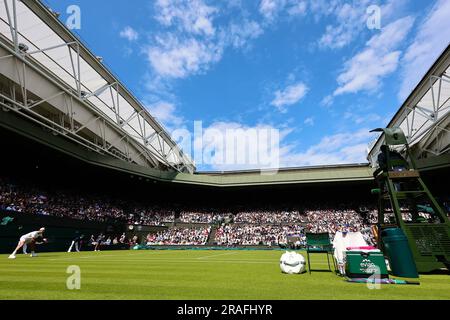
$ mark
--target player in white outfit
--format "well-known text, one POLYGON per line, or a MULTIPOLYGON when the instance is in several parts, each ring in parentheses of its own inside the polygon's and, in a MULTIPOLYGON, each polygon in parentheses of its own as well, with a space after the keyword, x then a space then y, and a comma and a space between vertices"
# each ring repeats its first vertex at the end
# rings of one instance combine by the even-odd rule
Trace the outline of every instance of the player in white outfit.
MULTIPOLYGON (((31 257, 35 257, 37 256, 34 250, 36 242, 38 239, 43 237, 43 234, 46 228, 42 228, 37 231, 34 231, 29 233, 22 236, 21 237, 16 248, 13 253, 9 256, 9 259, 14 259, 16 258, 16 254, 19 249, 25 245, 30 246, 31 250, 31 257)), ((45 243, 45 238, 44 241, 45 243)))

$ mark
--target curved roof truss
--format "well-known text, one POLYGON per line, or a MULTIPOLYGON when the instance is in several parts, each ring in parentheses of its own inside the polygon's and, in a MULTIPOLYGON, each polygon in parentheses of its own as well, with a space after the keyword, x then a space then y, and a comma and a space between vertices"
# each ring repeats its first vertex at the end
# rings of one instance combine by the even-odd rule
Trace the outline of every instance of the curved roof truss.
POLYGON ((94 151, 115 156, 127 161, 151 167, 191 173, 195 171, 195 166, 188 156, 182 152, 166 131, 146 109, 102 63, 100 58, 93 55, 73 33, 47 8, 40 1, 28 0, 0 0, 0 65, 4 66, 0 75, 3 79, 0 89, 1 106, 27 116, 30 120, 42 122, 43 126, 57 134, 62 134, 94 151))
MULTIPOLYGON (((414 154, 417 159, 425 158, 429 156, 438 156, 450 153, 450 44, 447 47, 420 82, 412 92, 395 115, 388 125, 389 128, 396 127, 400 127, 404 132, 408 142, 414 154)), ((368 158, 374 167, 380 146, 385 142, 383 133, 370 147, 368 158)))

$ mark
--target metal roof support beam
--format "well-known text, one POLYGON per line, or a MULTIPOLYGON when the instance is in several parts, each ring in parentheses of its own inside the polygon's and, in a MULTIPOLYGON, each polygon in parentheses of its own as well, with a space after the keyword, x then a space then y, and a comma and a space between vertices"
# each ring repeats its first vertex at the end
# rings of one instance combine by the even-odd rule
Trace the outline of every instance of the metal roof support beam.
MULTIPOLYGON (((412 146, 417 143, 423 144, 421 139, 428 137, 427 133, 435 127, 434 125, 440 121, 444 116, 448 117, 447 111, 450 107, 447 105, 450 99, 448 84, 446 87, 442 85, 450 83, 450 77, 448 73, 450 66, 450 44, 444 51, 421 80, 411 93, 398 111, 388 125, 389 128, 396 127, 402 127, 407 135, 408 142, 412 146)), ((380 135, 376 142, 372 144, 369 152, 368 159, 375 166, 377 153, 384 139, 384 135, 380 135)))
MULTIPOLYGON (((20 114, 22 116, 32 121, 37 123, 42 126, 57 134, 61 134, 62 132, 71 133, 67 129, 52 121, 45 117, 41 117, 45 122, 40 121, 37 119, 21 112, 19 110, 4 103, 0 102, 0 105, 10 110, 20 114), (50 125, 45 123, 49 121, 50 125)), ((89 141, 78 136, 65 135, 65 137, 79 144, 81 144, 85 147, 100 154, 103 154, 93 143, 89 141), (82 141, 78 140, 81 138, 82 141)), ((109 154, 117 158, 121 159, 122 158, 109 152, 109 154)), ((38 118, 41 115, 37 114, 38 118)), ((2 97, 4 96, 0 94, 2 97)))
MULTIPOLYGON (((154 159, 154 155, 146 148, 142 148, 142 151, 138 154, 138 158, 139 157, 144 154, 148 155, 148 156, 147 160, 153 165, 156 167, 158 167, 158 162, 159 160, 154 159)), ((110 142, 109 141, 109 146, 105 149, 109 151, 110 150, 113 148, 118 148, 118 144, 127 139, 127 135, 122 135, 124 136, 120 137, 114 141, 110 142)))
POLYGON ((14 19, 11 18, 11 15, 7 0, 3 0, 6 11, 9 26, 11 34, 11 38, 13 39, 15 51, 18 52, 18 43, 17 26, 16 9, 16 5, 15 0, 13 0, 13 15, 14 19))
POLYGON ((43 103, 48 102, 57 97, 65 94, 65 92, 63 91, 60 92, 55 94, 49 97, 48 97, 36 102, 34 102, 26 107, 28 108, 26 109, 31 109, 43 103))
POLYGON ((38 53, 42 53, 46 51, 51 51, 49 50, 56 49, 62 47, 69 47, 69 49, 71 45, 78 45, 78 43, 76 42, 69 42, 71 43, 66 43, 58 45, 52 46, 45 48, 32 51, 24 53, 25 56, 30 55, 32 55, 38 53))
MULTIPOLYGON (((442 77, 433 75, 429 79, 429 89, 431 93, 432 99, 433 110, 417 105, 413 108, 413 112, 417 112, 421 114, 429 121, 432 122, 428 130, 433 130, 436 125, 440 119, 439 116, 439 112, 443 110, 441 109, 450 98, 450 96, 446 98, 441 105, 442 93, 442 77), (434 91, 434 87, 437 82, 438 84, 438 91, 437 96, 434 91)), ((411 134, 408 138, 410 139, 409 143, 411 144, 419 140, 423 135, 415 136, 414 132, 420 132, 423 127, 425 126, 425 122, 418 127, 414 127, 414 121, 415 117, 413 117, 412 129, 411 134)))
MULTIPOLYGON (((138 135, 136 136, 129 134, 134 137, 138 140, 142 140, 143 144, 145 145, 149 145, 144 142, 146 142, 145 135, 141 121, 139 118, 141 116, 143 121, 145 121, 142 115, 147 111, 144 109, 140 110, 139 112, 135 111, 133 113, 126 121, 120 116, 119 111, 119 102, 118 83, 113 84, 104 86, 97 91, 102 91, 106 90, 109 86, 112 97, 113 104, 112 108, 109 106, 98 97, 97 97, 102 103, 113 111, 117 120, 117 122, 122 128, 129 124, 134 118, 138 117, 139 130, 131 126, 129 127, 138 135), (112 90, 113 87, 116 87, 117 101, 117 105, 114 101, 112 90)), ((150 148, 160 156, 160 160, 162 160, 167 166, 171 166, 170 162, 168 162, 166 157, 164 154, 164 143, 161 143, 159 135, 158 140, 160 146, 160 150, 158 150, 151 145, 150 144, 150 148)), ((100 95, 101 93, 95 92, 83 97, 86 99, 90 97, 100 95)), ((151 154, 154 155, 154 153, 151 154)))
MULTIPOLYGON (((21 104, 31 110, 40 105, 46 108, 59 104, 54 111, 59 110, 65 117, 60 117, 56 121, 70 127, 70 131, 80 133, 77 123, 83 126, 84 120, 80 123, 80 116, 74 114, 73 109, 82 101, 92 110, 106 119, 102 128, 93 129, 86 126, 82 128, 91 130, 94 135, 103 140, 103 144, 107 143, 106 130, 122 131, 131 138, 130 131, 136 132, 137 138, 127 139, 128 145, 122 151, 129 155, 137 154, 142 147, 147 150, 145 160, 152 161, 156 159, 166 166, 175 168, 168 160, 166 149, 180 149, 163 128, 140 103, 68 29, 44 6, 39 1, 29 0, 12 0, 13 8, 11 13, 9 0, 3 0, 6 9, 8 21, 4 21, 9 27, 13 44, 7 37, 0 37, 0 46, 13 53, 6 56, 0 57, 0 61, 10 58, 14 59, 17 75, 12 77, 22 92, 21 104), (28 16, 34 18, 48 26, 56 39, 49 42, 49 47, 43 48, 40 42, 27 29, 21 30, 16 27, 28 16), (61 92, 57 93, 48 91, 48 95, 40 95, 28 90, 28 69, 36 77, 35 73, 39 73, 57 86, 61 87, 61 92), (94 91, 81 81, 81 69, 85 70, 85 63, 103 79, 107 84, 94 91), (121 117, 120 99, 126 102, 127 112, 129 107, 134 109, 133 118, 126 121, 121 117), (159 149, 148 143, 147 135, 148 125, 157 133, 159 149), (28 52, 20 51, 18 42, 19 36, 24 38, 34 48, 28 52), (66 46, 70 56, 64 55, 64 62, 59 61, 59 55, 55 56, 52 50, 66 46), (112 97, 112 101, 102 101, 101 95, 109 87, 112 97), (39 97, 39 101, 29 101, 27 97, 29 93, 39 97), (113 113, 98 105, 98 101, 107 106, 113 113), (96 96, 96 101, 87 101, 88 97, 96 96), (82 96, 84 88, 90 93, 82 96), (116 121, 110 121, 114 115, 116 121), (60 40, 66 42, 60 45, 60 40), (20 18, 16 13, 20 11, 20 18)), ((193 162, 180 152, 175 153, 174 162, 186 162, 186 166, 194 170, 193 162)), ((15 93, 16 88, 12 85, 11 90, 15 93)), ((42 112, 43 108, 39 108, 37 113, 42 112)), ((89 138, 95 141, 95 136, 89 138)))
POLYGON ((81 131, 87 127, 94 122, 95 122, 102 118, 99 116, 97 116, 88 121, 80 127, 73 132, 76 133, 77 133, 81 131))
POLYGON ((449 150, 444 148, 445 144, 448 144, 450 140, 450 126, 449 128, 450 121, 447 121, 447 124, 443 123, 450 117, 450 109, 444 115, 439 122, 435 122, 431 127, 420 143, 424 151, 430 152, 434 155, 438 156, 447 152, 449 150), (429 148, 432 144, 438 146, 433 150, 429 148))
POLYGON ((95 91, 85 95, 81 98, 86 99, 87 99, 93 96, 97 96, 104 92, 107 89, 113 86, 116 86, 117 84, 118 83, 114 83, 112 84, 106 84, 95 91))
MULTIPOLYGON (((91 66, 95 69, 95 70, 106 82, 111 83, 118 82, 118 92, 137 112, 145 108, 111 72, 75 37, 71 31, 48 10, 41 2, 33 0, 22 0, 22 3, 35 15, 45 23, 62 39, 67 42, 77 41, 79 44, 80 56, 91 66)), ((147 110, 142 115, 148 124, 156 131, 163 131, 161 136, 168 145, 178 147, 161 125, 155 120, 147 110)), ((195 169, 194 165, 191 160, 188 160, 185 155, 181 158, 193 169, 195 169)))
MULTIPOLYGON (((75 41, 67 43, 66 43, 45 48, 25 53, 24 55, 26 56, 30 56, 37 53, 44 53, 53 49, 56 49, 62 47, 67 47, 71 63, 73 75, 71 75, 75 81, 75 83, 77 90, 78 95, 81 99, 81 85, 80 62, 80 56, 79 43, 75 41), (71 48, 73 46, 75 46, 77 55, 77 64, 76 68, 73 60, 71 48)), ((47 54, 46 56, 53 61, 58 65, 60 65, 50 57, 47 54)))
MULTIPOLYGON (((70 130, 62 126, 53 120, 49 118, 45 117, 38 113, 27 107, 25 101, 20 101, 14 100, 0 93, 0 96, 9 102, 14 106, 9 109, 22 110, 31 113, 34 117, 27 116, 27 118, 32 119, 47 128, 59 134, 64 133, 66 137, 68 133, 75 135, 77 139, 70 139, 72 140, 77 141, 82 144, 92 150, 94 145, 95 146, 94 150, 98 151, 98 145, 78 135, 79 130, 76 132, 70 132, 70 130), (36 119, 37 117, 47 123, 44 123, 41 121, 36 119)), ((18 74, 19 85, 23 91, 27 91, 26 83, 20 76, 20 74, 18 74)), ((113 153, 103 150, 104 152, 109 154, 115 157, 123 159, 122 157, 119 157, 113 153)), ((22 111, 20 114, 25 115, 22 111)), ((63 94, 67 94, 67 92, 63 92, 63 94)), ((85 127, 89 125, 86 123, 85 127)), ((26 94, 24 96, 26 99, 26 94)), ((26 65, 24 62, 24 66, 26 65)), ((100 116, 97 118, 101 118, 100 116)))
POLYGON ((109 92, 110 90, 113 111, 116 117, 116 121, 119 125, 120 123, 120 115, 119 117, 120 111, 120 103, 118 87, 118 83, 116 81, 116 91, 115 98, 112 88, 112 86, 109 87, 109 92))
POLYGON ((142 111, 136 112, 136 111, 126 120, 120 125, 123 127, 124 127, 124 126, 129 124, 135 117, 140 115, 140 114, 144 112, 144 110, 140 110, 142 111))

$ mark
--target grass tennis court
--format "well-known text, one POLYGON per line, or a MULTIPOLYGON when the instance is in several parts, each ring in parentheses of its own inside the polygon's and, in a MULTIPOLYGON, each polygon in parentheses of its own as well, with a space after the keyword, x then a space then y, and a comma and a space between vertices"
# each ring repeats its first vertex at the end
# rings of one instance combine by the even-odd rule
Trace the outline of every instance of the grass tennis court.
MULTIPOLYGON (((381 290, 369 290, 365 284, 348 283, 331 272, 314 272, 310 275, 306 273, 301 275, 285 275, 281 273, 278 264, 282 251, 243 251, 233 250, 215 251, 199 250, 193 251, 171 250, 159 251, 114 251, 67 253, 42 253, 36 258, 20 255, 14 260, 7 259, 7 255, 0 255, 0 299, 185 299, 203 300, 214 299, 450 299, 450 277, 446 275, 421 275, 421 285, 382 285, 381 290), (67 267, 75 264, 81 268, 81 290, 67 290, 66 281, 70 275, 66 273, 67 267)), ((315 255, 312 259, 313 265, 316 269, 327 269, 325 255, 315 255)))

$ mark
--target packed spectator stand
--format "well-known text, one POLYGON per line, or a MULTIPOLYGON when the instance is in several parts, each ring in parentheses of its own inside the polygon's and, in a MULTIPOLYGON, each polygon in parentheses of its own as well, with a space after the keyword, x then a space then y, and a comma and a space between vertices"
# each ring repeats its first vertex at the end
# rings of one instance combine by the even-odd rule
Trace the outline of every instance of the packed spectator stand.
POLYGON ((208 227, 194 228, 184 228, 174 227, 155 234, 149 234, 146 239, 147 245, 205 245, 208 240, 211 228, 209 225, 208 227))
MULTIPOLYGON (((295 238, 297 244, 304 245, 305 232, 329 232, 332 236, 338 231, 357 231, 366 230, 376 222, 376 210, 370 206, 358 204, 323 204, 319 206, 312 204, 290 208, 245 208, 241 206, 236 208, 176 208, 127 200, 74 193, 68 190, 48 191, 38 187, 13 182, 5 178, 0 178, 0 209, 20 213, 56 216, 82 220, 105 222, 112 221, 133 225, 156 226, 164 226, 168 229, 151 234, 140 242, 152 245, 203 245, 207 244, 225 246, 283 246, 290 242, 290 238, 295 238), (215 231, 210 238, 211 229, 215 231)), ((373 243, 373 239, 368 237, 368 242, 373 243)))
POLYGON ((266 246, 279 245, 287 245, 288 241, 287 236, 296 236, 301 237, 304 241, 304 228, 298 225, 286 226, 277 225, 241 224, 228 224, 230 225, 221 226, 217 231, 215 237, 215 242, 221 246, 249 246, 247 245, 255 246, 262 245, 266 246))

